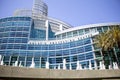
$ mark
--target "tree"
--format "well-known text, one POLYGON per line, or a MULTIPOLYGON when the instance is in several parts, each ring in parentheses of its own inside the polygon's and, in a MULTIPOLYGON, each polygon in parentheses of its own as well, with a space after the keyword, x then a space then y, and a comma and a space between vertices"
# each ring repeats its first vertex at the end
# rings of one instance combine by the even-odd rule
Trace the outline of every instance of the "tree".
POLYGON ((109 32, 108 34, 110 34, 110 36, 113 42, 115 48, 116 47, 120 49, 120 26, 112 26, 112 28, 109 32))
POLYGON ((111 40, 113 42, 109 43, 113 45, 109 47, 114 50, 114 53, 118 64, 120 67, 120 62, 117 54, 116 53, 116 49, 120 50, 120 26, 112 26, 112 28, 109 32, 108 34, 110 35, 111 39, 111 40))
POLYGON ((104 32, 106 33, 102 33, 96 36, 95 38, 96 46, 100 48, 100 51, 103 58, 101 59, 103 60, 106 67, 107 69, 110 62, 108 61, 111 61, 110 56, 111 55, 108 55, 106 51, 108 51, 108 46, 112 46, 109 44, 111 40, 109 40, 108 36, 108 32, 104 32), (107 59, 109 56, 109 60, 107 59))
MULTIPOLYGON (((111 63, 113 62, 111 62, 112 60, 112 56, 114 56, 115 54, 116 59, 117 62, 120 67, 120 63, 118 59, 117 55, 115 51, 116 48, 120 50, 120 26, 112 26, 110 27, 111 29, 107 31, 96 36, 95 41, 96 39, 96 44, 99 48, 100 46, 101 53, 102 51, 102 56, 105 57, 105 53, 107 52, 109 54, 107 54, 111 63), (114 54, 111 54, 111 50, 112 51, 114 54)), ((103 58, 104 62, 105 62, 105 61, 103 58)))

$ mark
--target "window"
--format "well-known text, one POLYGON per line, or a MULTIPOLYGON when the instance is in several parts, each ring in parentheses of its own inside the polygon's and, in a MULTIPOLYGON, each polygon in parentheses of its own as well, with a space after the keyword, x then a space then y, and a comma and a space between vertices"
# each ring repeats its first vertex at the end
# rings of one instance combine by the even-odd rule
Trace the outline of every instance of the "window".
POLYGON ((98 30, 101 34, 102 32, 102 27, 97 27, 97 32, 98 30))
POLYGON ((73 36, 77 36, 78 35, 77 31, 73 31, 73 36))
POLYGON ((22 38, 22 43, 27 43, 28 38, 27 40, 27 38, 22 38))
POLYGON ((65 48, 69 48, 69 45, 71 44, 67 43, 63 43, 63 50, 65 48))
POLYGON ((34 50, 34 45, 28 45, 28 49, 30 50, 34 50))
POLYGON ((84 51, 84 47, 80 47, 78 48, 77 49, 78 54, 79 53, 83 53, 84 51))
POLYGON ((13 44, 7 44, 7 49, 13 49, 13 44))
POLYGON ((49 50, 55 50, 55 45, 53 44, 54 45, 49 45, 49 50))
POLYGON ((91 42, 90 38, 86 38, 85 40, 84 38, 84 44, 90 44, 91 42))
POLYGON ((56 58, 56 63, 63 63, 62 57, 58 58, 56 58))
POLYGON ((77 54, 76 48, 70 50, 71 54, 77 54))
POLYGON ((62 39, 66 38, 66 33, 63 33, 62 35, 62 39))
POLYGON ((9 38, 8 41, 8 43, 14 43, 14 38, 9 38))
POLYGON ((42 57, 48 57, 48 51, 42 51, 41 54, 42 52, 42 57))
POLYGON ((66 62, 70 62, 70 56, 66 57, 64 57, 62 58, 66 60, 66 62))
POLYGON ((79 35, 83 35, 84 33, 82 29, 78 31, 79 33, 79 35))
POLYGON ((78 46, 82 46, 84 43, 84 41, 82 40, 78 40, 80 41, 76 41, 76 45, 78 46))
POLYGON ((48 45, 42 45, 41 48, 42 46, 42 50, 48 50, 48 45))
POLYGON ((60 50, 61 51, 56 51, 56 56, 62 56, 62 51, 60 50))
POLYGON ((86 30, 85 28, 85 34, 91 33, 90 32, 88 27, 86 30))
POLYGON ((15 38, 14 41, 15 39, 15 43, 21 43, 21 40, 23 39, 19 38, 15 38))
POLYGON ((56 62, 56 58, 49 58, 49 63, 51 64, 55 64, 56 62))
POLYGON ((91 45, 87 45, 86 47, 85 45, 85 52, 90 51, 92 51, 92 46, 91 45))
POLYGON ((49 51, 49 56, 55 56, 55 51, 49 51))
POLYGON ((69 55, 69 50, 63 50, 63 57, 65 55, 69 55))
POLYGON ((93 53, 91 51, 90 53, 86 53, 86 59, 92 59, 93 57, 93 53))
POLYGON ((62 44, 56 44, 56 49, 62 49, 62 44))
POLYGON ((70 47, 75 47, 76 46, 76 42, 74 41, 75 42, 70 42, 70 47))
POLYGON ((20 49, 21 45, 19 44, 14 44, 14 49, 20 49))
POLYGON ((76 62, 77 60, 77 56, 70 56, 71 63, 72 62, 76 62))
POLYGON ((104 33, 105 32, 108 30, 108 26, 103 26, 104 33))
POLYGON ((69 37, 67 38, 72 37, 72 32, 67 32, 67 37, 69 37))
POLYGON ((78 57, 79 62, 80 61, 85 60, 85 54, 80 54, 78 57))
POLYGON ((24 26, 30 26, 30 22, 24 22, 24 26))

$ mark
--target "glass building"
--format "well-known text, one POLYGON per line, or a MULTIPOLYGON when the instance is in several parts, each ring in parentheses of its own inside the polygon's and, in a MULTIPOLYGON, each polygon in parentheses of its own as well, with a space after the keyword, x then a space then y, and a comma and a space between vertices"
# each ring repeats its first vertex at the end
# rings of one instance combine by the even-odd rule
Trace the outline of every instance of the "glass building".
POLYGON ((110 29, 111 26, 116 25, 120 25, 120 23, 105 23, 97 24, 85 25, 73 28, 71 25, 59 20, 51 18, 47 16, 47 5, 41 0, 35 0, 32 10, 19 10, 15 11, 14 16, 0 19, 0 60, 4 65, 15 66, 17 60, 17 66, 19 66, 30 67, 33 61, 34 61, 35 65, 34 63, 35 68, 45 68, 46 64, 46 62, 49 62, 49 68, 52 69, 56 69, 58 68, 63 69, 63 62, 64 58, 66 60, 66 64, 65 64, 67 69, 76 69, 78 61, 80 65, 81 63, 82 68, 89 68, 89 64, 91 63, 93 69, 95 68, 94 64, 98 63, 97 64, 97 66, 99 66, 98 62, 99 62, 98 58, 102 57, 101 56, 101 52, 100 54, 99 48, 96 47, 94 41, 94 36, 106 31, 110 29))

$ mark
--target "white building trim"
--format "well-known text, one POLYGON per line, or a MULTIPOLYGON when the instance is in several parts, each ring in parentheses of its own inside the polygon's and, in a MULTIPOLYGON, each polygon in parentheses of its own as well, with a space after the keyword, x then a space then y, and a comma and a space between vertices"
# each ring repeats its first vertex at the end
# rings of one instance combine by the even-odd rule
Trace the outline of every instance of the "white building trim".
POLYGON ((116 25, 120 25, 120 22, 117 22, 113 23, 105 23, 93 24, 85 25, 71 28, 65 30, 60 32, 58 32, 54 35, 57 35, 68 32, 81 29, 90 28, 96 27, 107 26, 116 25))
POLYGON ((43 41, 37 40, 30 40, 29 39, 28 44, 40 45, 38 44, 54 44, 67 43, 68 42, 80 40, 86 38, 99 34, 99 32, 93 32, 95 33, 92 32, 84 35, 78 36, 77 36, 69 38, 67 38, 59 40, 47 40, 43 41))

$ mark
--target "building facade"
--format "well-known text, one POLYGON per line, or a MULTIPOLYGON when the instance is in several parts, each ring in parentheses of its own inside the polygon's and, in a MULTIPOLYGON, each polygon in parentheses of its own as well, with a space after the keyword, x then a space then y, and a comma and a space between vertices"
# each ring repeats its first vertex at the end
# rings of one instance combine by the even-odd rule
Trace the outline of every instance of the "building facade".
POLYGON ((66 69, 75 70, 79 62, 80 65, 81 63, 82 68, 85 69, 89 68, 90 63, 93 70, 94 68, 95 70, 95 65, 96 63, 99 68, 99 64, 101 55, 99 48, 96 47, 94 41, 94 36, 111 29, 110 27, 114 26, 115 25, 120 25, 120 23, 107 23, 97 24, 85 25, 77 27, 73 27, 70 25, 62 21, 48 17, 47 14, 47 6, 43 1, 39 0, 35 0, 35 2, 32 10, 17 10, 14 15, 15 16, 0 19, 0 57, 1 65, 17 66, 30 67, 33 62, 34 62, 34 67, 37 68, 46 68, 47 61, 50 64, 48 65, 50 69, 63 69, 63 61, 65 60, 66 69))

